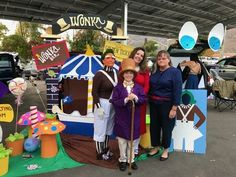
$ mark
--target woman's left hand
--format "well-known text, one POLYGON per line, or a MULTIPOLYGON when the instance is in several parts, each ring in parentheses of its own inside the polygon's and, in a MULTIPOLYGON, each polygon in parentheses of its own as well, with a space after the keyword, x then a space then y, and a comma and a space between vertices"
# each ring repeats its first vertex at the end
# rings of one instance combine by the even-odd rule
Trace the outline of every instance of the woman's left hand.
POLYGON ((172 108, 169 113, 169 118, 172 119, 176 117, 176 110, 172 110, 172 108))

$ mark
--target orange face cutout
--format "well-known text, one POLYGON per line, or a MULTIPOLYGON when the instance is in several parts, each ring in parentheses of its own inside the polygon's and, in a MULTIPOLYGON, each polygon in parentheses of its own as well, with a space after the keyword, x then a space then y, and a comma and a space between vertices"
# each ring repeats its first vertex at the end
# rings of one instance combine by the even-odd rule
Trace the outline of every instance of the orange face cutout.
POLYGON ((115 62, 115 58, 113 54, 110 53, 108 54, 104 57, 103 62, 104 65, 109 67, 113 67, 113 66, 115 62))

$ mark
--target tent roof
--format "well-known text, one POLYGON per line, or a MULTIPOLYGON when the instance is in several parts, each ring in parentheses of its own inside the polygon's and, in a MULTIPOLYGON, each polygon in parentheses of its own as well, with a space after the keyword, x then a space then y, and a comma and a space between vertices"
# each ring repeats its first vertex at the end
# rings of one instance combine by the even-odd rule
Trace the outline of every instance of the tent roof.
MULTIPOLYGON (((201 38, 206 38, 210 30, 215 24, 220 22, 227 26, 227 29, 236 27, 236 1, 232 0, 185 0, 126 0, 128 3, 128 34, 133 34, 173 38, 177 38, 181 27, 187 21, 193 21, 196 25, 201 38)), ((0 0, 0 18, 7 19, 40 23, 47 24, 51 24, 58 18, 67 13, 86 13, 105 16, 109 19, 114 21, 121 26, 122 4, 123 0, 100 0, 98 1, 90 0, 21 0, 0 0)))

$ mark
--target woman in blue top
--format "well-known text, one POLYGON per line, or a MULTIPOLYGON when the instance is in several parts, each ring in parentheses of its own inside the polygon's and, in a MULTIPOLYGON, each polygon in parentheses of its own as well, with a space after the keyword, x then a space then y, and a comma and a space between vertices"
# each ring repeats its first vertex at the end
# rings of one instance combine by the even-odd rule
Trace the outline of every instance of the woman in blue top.
POLYGON ((160 152, 159 151, 161 146, 165 149, 164 150, 160 158, 161 161, 164 161, 168 159, 168 149, 171 143, 172 131, 174 127, 177 107, 180 103, 182 87, 182 79, 181 72, 177 69, 171 66, 170 54, 166 51, 162 50, 157 55, 156 64, 156 68, 150 77, 150 90, 149 94, 150 98, 150 116, 151 120, 150 124, 150 128, 151 144, 154 148, 149 152, 149 156, 152 156, 160 152))

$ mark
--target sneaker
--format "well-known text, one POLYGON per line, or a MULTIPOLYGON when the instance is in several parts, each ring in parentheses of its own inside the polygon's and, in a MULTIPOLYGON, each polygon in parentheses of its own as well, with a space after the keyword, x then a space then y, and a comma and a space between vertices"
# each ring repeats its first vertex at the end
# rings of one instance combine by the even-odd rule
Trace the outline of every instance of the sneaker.
POLYGON ((114 156, 113 155, 113 154, 110 150, 109 148, 105 148, 104 151, 104 153, 108 155, 110 157, 114 156))
POLYGON ((109 149, 106 154, 110 157, 112 157, 114 155, 109 149))
POLYGON ((127 167, 127 163, 125 162, 119 162, 119 165, 118 163, 120 171, 125 171, 127 167))
MULTIPOLYGON (((131 162, 131 167, 133 170, 137 170, 138 168, 137 164, 134 162, 132 164, 131 162)), ((129 164, 128 165, 129 167, 129 164)))
POLYGON ((106 161, 111 159, 111 157, 106 154, 97 154, 97 160, 105 160, 106 161))

